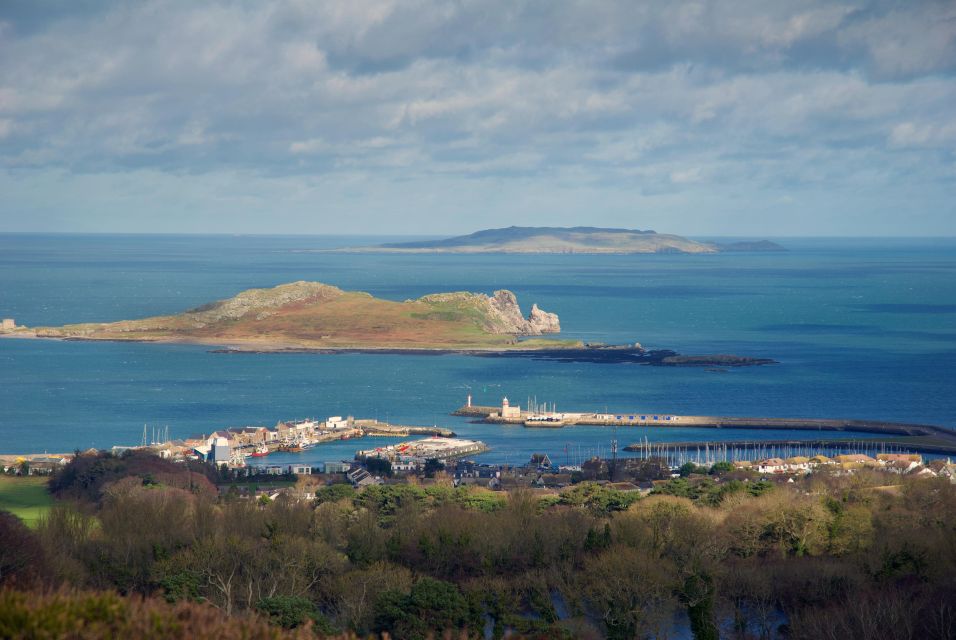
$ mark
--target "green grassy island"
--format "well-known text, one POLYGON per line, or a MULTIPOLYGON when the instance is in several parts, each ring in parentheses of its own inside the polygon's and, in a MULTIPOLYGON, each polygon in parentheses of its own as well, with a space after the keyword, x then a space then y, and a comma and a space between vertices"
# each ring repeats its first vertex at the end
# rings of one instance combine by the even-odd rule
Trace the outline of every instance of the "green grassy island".
POLYGON ((559 316, 541 310, 534 304, 528 316, 524 316, 513 293, 504 289, 491 296, 469 292, 440 293, 402 302, 383 300, 363 292, 346 291, 327 284, 300 281, 270 288, 246 290, 233 297, 178 314, 115 322, 74 324, 57 327, 20 328, 9 336, 66 339, 167 342, 207 344, 248 351, 313 350, 402 350, 496 351, 574 348, 582 346, 580 342, 538 338, 519 341, 519 337, 559 333, 559 316))

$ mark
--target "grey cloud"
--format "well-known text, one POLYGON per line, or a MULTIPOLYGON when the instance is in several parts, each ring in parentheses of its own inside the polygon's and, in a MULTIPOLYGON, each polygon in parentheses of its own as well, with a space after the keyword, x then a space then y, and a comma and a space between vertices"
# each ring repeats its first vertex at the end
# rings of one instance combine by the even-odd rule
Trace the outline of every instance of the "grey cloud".
MULTIPOLYGON (((202 3, 157 0, 143 3, 53 3, 46 12, 25 1, 0 4, 0 169, 7 177, 124 174, 157 184, 159 174, 183 180, 208 175, 227 185, 230 171, 269 194, 288 193, 292 208, 333 189, 342 206, 378 209, 380 204, 428 188, 434 202, 454 201, 464 183, 512 194, 515 202, 541 203, 548 189, 615 189, 619 204, 642 193, 674 207, 683 193, 697 203, 720 196, 728 208, 739 192, 860 189, 869 180, 878 192, 904 176, 936 203, 953 193, 956 11, 949 2, 769 2, 752 0, 695 3, 586 1, 559 3, 496 0, 455 2, 356 0, 352 2, 202 3)), ((197 184, 194 196, 209 201, 212 196, 197 184)))

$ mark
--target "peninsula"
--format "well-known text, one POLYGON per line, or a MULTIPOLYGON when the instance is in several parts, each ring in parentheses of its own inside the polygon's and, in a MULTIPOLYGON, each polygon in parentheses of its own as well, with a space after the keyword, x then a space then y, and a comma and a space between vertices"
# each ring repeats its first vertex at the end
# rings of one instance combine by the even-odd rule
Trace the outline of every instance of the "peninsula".
POLYGON ((139 341, 208 344, 243 351, 318 350, 506 350, 518 347, 522 349, 581 347, 581 342, 534 338, 519 342, 519 337, 558 333, 560 329, 559 317, 533 305, 528 316, 523 316, 514 293, 506 290, 498 290, 491 296, 469 292, 440 293, 402 302, 379 299, 365 292, 347 291, 324 283, 300 281, 270 288, 246 290, 235 296, 175 315, 102 323, 71 324, 58 327, 16 328, 8 336, 81 340, 139 341))
POLYGON ((570 253, 601 254, 641 254, 664 253, 707 254, 731 251, 786 251, 781 245, 768 241, 735 242, 726 244, 698 242, 674 234, 661 234, 648 230, 584 227, 513 227, 482 230, 471 234, 444 239, 381 244, 375 246, 337 249, 331 250, 341 252, 426 253, 510 253, 533 254, 570 253))

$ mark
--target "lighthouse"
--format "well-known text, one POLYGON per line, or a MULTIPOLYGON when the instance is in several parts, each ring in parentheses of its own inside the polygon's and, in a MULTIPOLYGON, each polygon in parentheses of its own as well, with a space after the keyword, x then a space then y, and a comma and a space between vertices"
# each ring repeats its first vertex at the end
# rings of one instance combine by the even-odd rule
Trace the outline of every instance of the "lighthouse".
POLYGON ((504 397, 502 401, 501 413, 501 417, 506 419, 511 418, 521 418, 520 404, 512 407, 507 397, 504 397))
POLYGON ((470 408, 471 406, 472 408, 472 396, 473 395, 469 394, 467 396, 467 401, 466 406, 470 408))

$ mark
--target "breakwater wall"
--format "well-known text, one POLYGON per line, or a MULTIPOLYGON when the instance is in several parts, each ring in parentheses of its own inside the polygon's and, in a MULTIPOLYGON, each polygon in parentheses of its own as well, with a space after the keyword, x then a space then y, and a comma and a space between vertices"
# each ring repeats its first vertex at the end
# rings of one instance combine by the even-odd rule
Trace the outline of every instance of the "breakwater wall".
MULTIPOLYGON (((546 425, 552 428, 580 425, 587 426, 679 428, 684 427, 771 430, 839 431, 884 434, 898 436, 938 436, 956 439, 956 430, 941 426, 911 423, 903 423, 873 420, 814 418, 743 417, 725 416, 702 416, 644 412, 634 411, 609 413, 553 412, 554 422, 546 425)), ((535 415, 524 410, 518 415, 505 418, 500 415, 501 407, 472 406, 459 408, 452 415, 480 418, 483 423, 538 426, 528 419, 535 415)))

